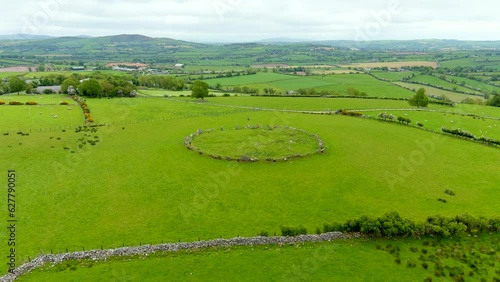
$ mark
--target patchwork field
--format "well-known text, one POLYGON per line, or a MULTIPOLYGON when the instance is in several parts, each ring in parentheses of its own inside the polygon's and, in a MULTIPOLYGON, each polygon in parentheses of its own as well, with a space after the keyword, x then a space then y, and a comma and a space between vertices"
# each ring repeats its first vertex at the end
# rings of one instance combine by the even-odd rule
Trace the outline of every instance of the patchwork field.
POLYGON ((342 65, 342 67, 347 68, 347 67, 356 68, 380 68, 384 67, 391 68, 398 68, 418 66, 428 66, 433 68, 437 68, 438 67, 438 63, 436 62, 422 61, 407 61, 403 62, 389 62, 367 63, 355 63, 348 65, 342 65))
POLYGON ((393 85, 388 82, 380 81, 367 74, 341 74, 318 76, 309 76, 305 77, 270 73, 259 73, 255 75, 227 78, 205 80, 209 85, 214 86, 218 84, 222 85, 223 90, 236 86, 246 86, 259 89, 262 95, 264 88, 272 88, 280 92, 296 91, 300 89, 308 89, 313 88, 319 92, 322 90, 334 91, 337 95, 348 95, 348 89, 353 88, 365 93, 369 96, 376 97, 410 97, 413 93, 393 85))
POLYGON ((486 101, 483 96, 463 94, 434 87, 430 86, 404 82, 394 82, 394 84, 401 86, 405 88, 410 89, 415 91, 423 87, 426 91, 426 94, 439 97, 443 95, 452 101, 459 103, 468 98, 475 100, 478 99, 482 102, 486 101))

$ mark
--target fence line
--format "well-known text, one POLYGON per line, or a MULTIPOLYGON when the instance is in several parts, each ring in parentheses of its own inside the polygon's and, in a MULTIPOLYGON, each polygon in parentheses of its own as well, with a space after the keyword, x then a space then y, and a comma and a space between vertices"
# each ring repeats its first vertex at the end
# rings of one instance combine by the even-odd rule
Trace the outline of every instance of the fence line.
MULTIPOLYGON (((231 111, 227 112, 216 112, 200 113, 192 114, 178 115, 167 117, 148 118, 144 119, 129 120, 115 121, 99 124, 93 126, 102 126, 132 124, 136 124, 153 122, 168 121, 187 118, 207 116, 220 116, 248 112, 248 109, 242 109, 240 110, 231 111)), ((6 130, 0 131, 5 135, 15 134, 20 133, 25 133, 48 132, 52 132, 66 130, 72 130, 80 127, 84 127, 84 125, 61 125, 57 126, 42 128, 13 129, 6 130)))

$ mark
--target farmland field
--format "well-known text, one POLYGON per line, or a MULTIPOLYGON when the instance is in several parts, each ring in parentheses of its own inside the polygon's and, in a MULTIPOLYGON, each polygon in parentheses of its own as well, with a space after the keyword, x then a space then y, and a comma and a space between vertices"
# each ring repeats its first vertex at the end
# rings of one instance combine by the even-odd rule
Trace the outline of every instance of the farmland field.
POLYGON ((81 262, 69 262, 62 266, 48 266, 24 277, 18 281, 65 281, 73 279, 82 281, 99 280, 113 280, 140 279, 144 281, 157 281, 167 276, 172 280, 205 280, 207 276, 214 280, 236 280, 240 281, 273 280, 287 281, 292 280, 339 281, 366 281, 374 279, 388 281, 403 281, 410 277, 414 280, 422 281, 426 278, 447 279, 435 274, 441 264, 444 276, 448 276, 455 271, 470 279, 492 279, 497 276, 493 271, 485 272, 483 267, 493 260, 485 254, 479 252, 483 249, 498 249, 499 236, 484 236, 477 238, 446 240, 435 242, 429 239, 417 240, 408 239, 402 240, 349 240, 319 244, 278 245, 202 250, 187 252, 156 254, 147 259, 118 258, 108 263, 87 261, 81 262), (472 267, 457 259, 445 259, 445 255, 459 252, 471 256, 481 253, 476 258, 479 267, 472 267), (391 254, 394 250, 400 257, 400 264, 395 262, 395 253, 391 254), (431 260, 432 255, 437 255, 438 259, 431 260))
POLYGON ((405 88, 415 90, 415 91, 421 88, 427 89, 426 90, 426 94, 428 95, 439 96, 443 95, 447 97, 451 100, 458 103, 463 101, 463 100, 468 98, 473 99, 478 99, 481 101, 485 101, 484 97, 483 96, 475 95, 471 95, 463 94, 446 90, 444 90, 434 87, 430 86, 411 83, 403 82, 394 82, 394 84, 399 85, 405 88))
MULTIPOLYGON (((384 111, 395 116, 408 117, 413 121, 413 124, 422 123, 424 127, 435 131, 436 132, 440 132, 442 127, 453 128, 453 129, 458 128, 468 131, 479 137, 483 136, 500 139, 500 120, 484 119, 484 120, 473 117, 466 117, 455 114, 438 112, 414 111, 384 111)), ((370 115, 375 118, 381 111, 374 111, 372 112, 364 112, 362 113, 370 115)))
POLYGON ((342 67, 347 68, 347 67, 356 68, 375 68, 379 67, 396 68, 410 67, 417 66, 428 66, 433 68, 437 68, 438 67, 438 63, 434 62, 422 61, 408 61, 404 62, 390 62, 368 63, 355 63, 348 65, 342 65, 342 67))
POLYGON ((465 59, 461 59, 449 60, 440 62, 440 67, 447 68, 468 67, 474 67, 479 65, 487 67, 490 67, 496 70, 496 71, 500 71, 500 61, 498 60, 485 61, 472 58, 463 58, 465 59))
POLYGON ((485 90, 487 93, 491 93, 493 91, 500 92, 500 87, 498 87, 484 83, 474 80, 466 78, 448 75, 447 78, 450 79, 454 79, 459 83, 464 82, 466 86, 470 87, 474 89, 480 90, 484 92, 485 90))
POLYGON ((372 74, 377 77, 391 81, 399 81, 405 78, 411 77, 413 75, 418 73, 414 72, 391 72, 377 71, 373 71, 372 74))
POLYGON ((323 76, 315 76, 307 77, 284 75, 269 73, 266 73, 255 76, 248 76, 231 78, 211 79, 206 81, 213 87, 218 83, 222 85, 224 89, 231 86, 244 86, 255 87, 261 90, 262 94, 264 88, 273 88, 280 92, 289 91, 295 91, 302 88, 303 89, 313 88, 318 91, 325 90, 329 90, 342 95, 348 95, 347 89, 353 88, 366 93, 370 96, 377 97, 387 97, 408 98, 412 93, 404 89, 395 86, 388 82, 380 81, 366 74, 339 74, 323 76))
MULTIPOLYGON (((146 36, 127 34, 103 37, 70 37, 22 41, 0 40, 0 65, 16 72, 0 72, 0 166, 4 174, 0 218, 5 224, 0 230, 0 281, 425 281, 500 281, 499 217, 500 103, 497 87, 486 82, 497 80, 500 43, 495 41, 428 40, 394 41, 384 40, 354 41, 258 42, 234 43, 198 43, 146 36), (67 88, 68 95, 27 95, 32 88, 67 88), (117 61, 144 66, 142 70, 123 72, 110 69, 117 61), (8 272, 29 270, 32 264, 36 268, 15 280, 8 272), (44 72, 23 71, 22 66, 46 67, 44 72), (75 65, 100 71, 71 71, 75 65), (414 92, 424 87, 426 96, 414 92), (485 83, 467 78, 483 78, 485 83)), ((245 7, 226 16, 248 20, 245 7)), ((241 25, 219 22, 218 29, 230 26, 239 32, 241 25)), ((199 22, 199 41, 210 25, 199 22)), ((137 10, 145 22, 155 22, 137 10)), ((324 14, 317 14, 318 22, 325 20, 324 14)), ((281 29, 281 25, 273 25, 268 30, 281 29)), ((302 19, 285 19, 299 24, 302 19)))
POLYGON ((434 86, 442 87, 449 90, 454 89, 458 90, 463 92, 470 93, 480 94, 480 92, 466 88, 450 82, 448 82, 437 77, 428 75, 420 75, 413 78, 410 80, 414 82, 427 83, 434 86))
MULTIPOLYGON (((497 215, 496 200, 499 195, 496 186, 500 179, 496 171, 500 152, 496 149, 448 137, 435 138, 435 134, 375 121, 338 116, 307 115, 295 113, 263 112, 214 106, 209 103, 188 104, 165 99, 87 99, 95 121, 110 124, 88 138, 101 140, 97 145, 78 148, 78 139, 83 137, 82 133, 68 132, 37 132, 27 136, 0 136, 3 149, 17 160, 4 158, 0 164, 6 167, 14 162, 16 170, 24 172, 18 184, 25 188, 19 192, 19 205, 25 207, 25 213, 38 215, 27 219, 18 238, 24 245, 19 250, 20 257, 34 256, 41 250, 109 248, 123 245, 136 245, 140 242, 187 241, 220 237, 251 236, 262 230, 277 232, 282 224, 303 225, 310 231, 327 222, 348 219, 360 214, 375 215, 395 210, 410 218, 422 220, 430 214, 454 215, 470 209, 475 215, 492 216, 497 215), (230 128, 246 124, 269 124, 288 125, 320 135, 327 146, 326 154, 279 164, 232 164, 197 155, 182 146, 183 138, 196 130, 218 127, 230 128), (435 139, 435 152, 426 156, 424 164, 401 182, 391 187, 384 176, 387 171, 397 171, 400 157, 409 156, 419 143, 435 139), (452 188, 457 195, 449 204, 437 202, 447 188, 452 188), (212 181, 222 184, 215 190, 206 185, 212 181), (146 194, 142 175, 149 175, 146 194), (176 174, 165 174, 165 170, 175 170, 176 174), (475 183, 476 189, 469 189, 469 183, 475 183), (21 161, 35 158, 37 163, 21 161), (302 170, 299 178, 295 173, 296 169, 302 170), (48 170, 53 177, 43 177, 48 170), (155 133, 148 135, 140 134, 145 131, 155 133), (207 173, 197 174, 192 171, 203 171, 207 173), (356 152, 357 158, 352 158, 352 152, 356 152)), ((347 106, 333 104, 342 99, 330 99, 332 105, 324 105, 325 100, 288 98, 222 97, 209 99, 240 106, 250 106, 254 98, 261 107, 301 108, 306 109, 347 106)), ((382 107, 401 107, 404 101, 380 101, 382 107)), ((347 100, 356 108, 369 108, 368 101, 347 100)), ((28 119, 18 119, 16 126, 33 126, 28 119)))

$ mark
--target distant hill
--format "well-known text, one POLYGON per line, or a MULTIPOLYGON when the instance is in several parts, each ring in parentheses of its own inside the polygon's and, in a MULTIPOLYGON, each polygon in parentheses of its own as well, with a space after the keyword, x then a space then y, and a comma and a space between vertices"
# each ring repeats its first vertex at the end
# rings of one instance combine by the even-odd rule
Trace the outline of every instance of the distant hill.
POLYGON ((311 40, 303 39, 298 39, 282 37, 283 38, 271 38, 258 41, 257 42, 257 43, 268 44, 279 44, 286 43, 284 44, 291 43, 302 43, 311 42, 311 40))
POLYGON ((418 52, 425 53, 438 51, 467 50, 488 50, 500 51, 500 41, 471 41, 449 40, 413 40, 403 41, 399 40, 373 41, 364 42, 348 40, 313 41, 285 38, 277 38, 247 43, 207 44, 189 42, 167 38, 155 38, 137 34, 123 34, 118 35, 99 37, 89 37, 75 36, 54 38, 43 36, 6 36, 2 38, 14 38, 9 40, 0 40, 0 57, 4 59, 25 58, 34 62, 36 57, 43 57, 47 60, 79 61, 126 62, 156 63, 170 65, 180 63, 190 65, 209 65, 223 61, 229 62, 236 67, 263 64, 320 64, 325 62, 334 63, 350 63, 354 60, 371 60, 375 57, 365 52, 360 58, 358 50, 366 51, 396 53, 418 52))
POLYGON ((21 54, 24 56, 54 56, 63 55, 83 59, 94 58, 92 59, 113 60, 123 58, 141 59, 154 57, 157 54, 165 54, 184 49, 201 48, 206 45, 165 38, 154 38, 141 35, 131 34, 118 35, 101 37, 78 37, 74 36, 68 37, 32 39, 27 41, 25 40, 9 41, 9 44, 3 44, 0 40, 0 50, 3 56, 17 56, 21 54))
POLYGON ((353 48, 375 50, 388 50, 411 51, 432 51, 449 49, 450 50, 462 50, 485 49, 500 49, 500 41, 471 41, 455 40, 433 39, 425 39, 421 40, 387 40, 365 41, 336 40, 328 41, 314 41, 314 43, 322 44, 334 47, 347 48, 353 48))
POLYGON ((40 35, 22 34, 13 34, 9 35, 0 35, 0 41, 7 40, 40 40, 54 38, 54 37, 46 35, 40 35))

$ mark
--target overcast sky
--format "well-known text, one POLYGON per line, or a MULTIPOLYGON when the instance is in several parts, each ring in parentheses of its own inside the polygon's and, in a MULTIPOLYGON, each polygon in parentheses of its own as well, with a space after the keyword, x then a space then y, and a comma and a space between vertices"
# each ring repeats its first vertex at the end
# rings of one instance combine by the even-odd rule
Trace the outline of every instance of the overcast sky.
POLYGON ((154 37, 165 37, 200 42, 244 42, 272 38, 286 38, 324 40, 435 39, 500 40, 500 0, 477 0, 473 1, 447 0, 316 0, 182 0, 108 0, 104 1, 92 0, 79 1, 63 0, 20 0, 18 1, 2 1, 1 6, 0 34, 26 33, 43 35, 64 36, 84 35, 97 36, 123 34, 141 34, 154 37))

